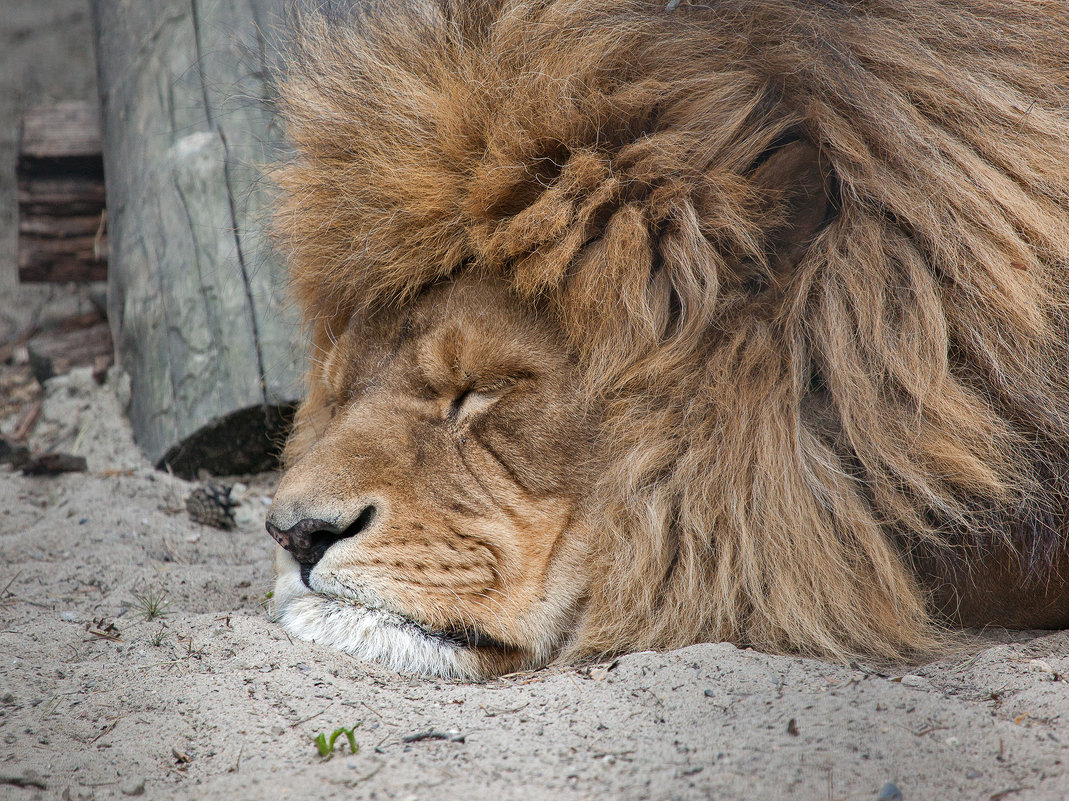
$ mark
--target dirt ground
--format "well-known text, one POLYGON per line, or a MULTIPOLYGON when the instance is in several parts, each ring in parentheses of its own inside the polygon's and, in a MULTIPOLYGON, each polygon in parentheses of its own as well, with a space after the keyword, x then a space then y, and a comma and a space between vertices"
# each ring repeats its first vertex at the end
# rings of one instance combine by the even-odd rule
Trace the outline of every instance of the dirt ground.
MULTIPOLYGON (((987 632, 951 658, 921 666, 842 666, 707 643, 667 654, 637 653, 602 666, 558 667, 479 685, 461 685, 403 677, 284 635, 266 613, 272 543, 262 526, 274 476, 241 477, 237 529, 227 532, 191 522, 183 504, 193 485, 152 469, 135 447, 122 411, 123 380, 115 369, 102 386, 84 369, 47 381, 44 405, 29 445, 83 455, 88 472, 32 478, 0 465, 0 799, 274 799, 295 798, 440 799, 812 799, 816 800, 1069 799, 1069 633, 987 632), (343 734, 332 758, 320 758, 313 738, 351 727, 359 750, 352 754, 343 734)), ((0 0, 0 324, 0 343, 28 317, 71 314, 85 299, 78 291, 16 289, 10 196, 14 114, 34 98, 82 96, 92 91, 87 15, 81 2, 0 0)), ((10 433, 18 415, 0 416, 0 432, 10 433)))
POLYGON ((891 671, 836 665, 709 644, 670 653, 629 655, 610 665, 556 668, 479 685, 460 685, 401 677, 329 650, 288 639, 264 611, 272 543, 262 528, 272 477, 256 477, 239 487, 238 529, 227 532, 190 522, 182 504, 193 485, 151 469, 134 446, 120 409, 121 380, 98 386, 86 368, 48 382, 45 406, 30 445, 84 454, 89 472, 55 477, 26 477, 0 466, 0 798, 107 798, 138 794, 167 799, 343 798, 406 799, 875 799, 888 781, 907 799, 1063 799, 1069 796, 1069 633, 992 634, 952 660, 891 671), (312 738, 354 726, 359 752, 320 759, 312 738))

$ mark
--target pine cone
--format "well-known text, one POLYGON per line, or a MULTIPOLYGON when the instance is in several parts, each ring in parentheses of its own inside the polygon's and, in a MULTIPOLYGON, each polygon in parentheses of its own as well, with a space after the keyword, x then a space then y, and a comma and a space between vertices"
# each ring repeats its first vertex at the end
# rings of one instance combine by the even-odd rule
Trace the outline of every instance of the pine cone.
POLYGON ((216 485, 208 484, 194 489, 186 499, 185 503, 188 514, 193 521, 225 530, 233 529, 235 522, 232 510, 238 505, 230 497, 231 487, 223 485, 216 485))

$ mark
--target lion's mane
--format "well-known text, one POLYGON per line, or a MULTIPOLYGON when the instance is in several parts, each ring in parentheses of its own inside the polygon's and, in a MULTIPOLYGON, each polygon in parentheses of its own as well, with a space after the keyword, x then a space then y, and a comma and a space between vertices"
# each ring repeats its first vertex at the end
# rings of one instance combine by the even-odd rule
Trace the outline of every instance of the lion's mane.
POLYGON ((591 591, 574 652, 676 646, 704 639, 725 639, 840 658, 857 652, 894 658, 928 648, 937 636, 918 566, 941 565, 960 583, 983 554, 1011 547, 1038 572, 1065 546, 1069 453, 1069 279, 1069 6, 1040 0, 703 0, 702 5, 606 0, 383 3, 343 16, 303 16, 281 79, 280 107, 296 155, 275 171, 282 192, 275 226, 315 345, 323 348, 359 307, 404 302, 423 287, 466 270, 498 275, 559 321, 582 365, 588 391, 605 409, 599 437, 609 464, 592 496, 602 504, 600 545, 590 557, 591 591), (815 224, 799 222, 795 211, 815 187, 827 202, 815 224), (769 178, 764 165, 792 146, 806 165, 769 178))

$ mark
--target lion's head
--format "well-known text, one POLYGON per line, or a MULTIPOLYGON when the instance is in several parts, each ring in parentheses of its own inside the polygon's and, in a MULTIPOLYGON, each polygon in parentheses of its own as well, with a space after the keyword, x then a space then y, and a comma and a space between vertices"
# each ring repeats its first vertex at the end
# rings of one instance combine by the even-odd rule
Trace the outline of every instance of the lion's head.
POLYGON ((1056 623, 1066 619, 1063 579, 1069 459, 1069 174, 1068 11, 1016 0, 807 2, 784 0, 686 2, 419 2, 303 19, 279 82, 282 112, 296 155, 274 171, 281 190, 275 226, 314 345, 308 384, 268 524, 278 543, 276 613, 290 632, 407 670, 469 679, 565 658, 721 639, 836 658, 857 654, 897 658, 934 647, 943 613, 1000 622, 1056 623), (1030 588, 1015 602, 974 602, 998 581, 1030 588))
POLYGON ((557 652, 573 622, 587 583, 584 565, 591 544, 583 533, 581 504, 590 480, 594 422, 587 413, 567 348, 559 333, 497 280, 461 279, 428 289, 406 307, 354 316, 321 361, 316 407, 305 405, 301 429, 290 445, 292 465, 283 478, 271 512, 269 530, 285 548, 278 551, 280 614, 284 623, 319 641, 411 670, 468 678, 544 662, 557 652))

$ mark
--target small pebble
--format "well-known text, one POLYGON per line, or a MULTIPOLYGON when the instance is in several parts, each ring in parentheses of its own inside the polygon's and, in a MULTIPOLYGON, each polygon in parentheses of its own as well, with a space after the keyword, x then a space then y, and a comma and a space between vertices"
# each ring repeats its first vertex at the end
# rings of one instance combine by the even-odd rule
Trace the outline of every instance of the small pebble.
POLYGON ((927 685, 927 680, 922 676, 911 674, 907 674, 902 677, 901 683, 906 686, 913 687, 921 687, 927 685))
POLYGON ((235 666, 239 669, 260 669, 269 661, 266 652, 252 652, 254 649, 248 649, 235 659, 235 666))
POLYGON ((877 794, 876 801, 902 801, 903 797, 901 791, 894 782, 886 782, 881 788, 877 794))

